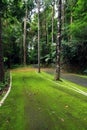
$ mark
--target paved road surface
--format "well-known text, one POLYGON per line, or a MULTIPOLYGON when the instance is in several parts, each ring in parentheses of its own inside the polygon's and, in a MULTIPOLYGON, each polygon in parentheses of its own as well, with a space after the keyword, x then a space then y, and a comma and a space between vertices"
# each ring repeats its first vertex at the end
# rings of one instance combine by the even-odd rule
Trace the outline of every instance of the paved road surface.
POLYGON ((61 74, 61 77, 65 79, 75 83, 82 86, 87 87, 87 78, 83 78, 72 74, 61 74))
MULTIPOLYGON (((74 74, 68 73, 62 73, 61 76, 61 78, 68 80, 79 85, 84 86, 82 87, 87 87, 87 78, 83 78, 78 76, 74 74)), ((54 74, 54 71, 52 70, 45 70, 45 72, 52 74, 54 74)))

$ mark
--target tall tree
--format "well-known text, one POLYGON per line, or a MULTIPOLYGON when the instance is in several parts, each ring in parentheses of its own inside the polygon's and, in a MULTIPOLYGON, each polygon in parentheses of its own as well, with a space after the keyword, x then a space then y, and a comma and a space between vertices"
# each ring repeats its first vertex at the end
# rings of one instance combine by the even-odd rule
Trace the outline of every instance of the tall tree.
POLYGON ((7 3, 9 2, 1 0, 0 3, 0 81, 2 82, 4 79, 4 66, 3 62, 4 64, 3 59, 3 54, 2 41, 2 17, 3 17, 5 12, 7 8, 7 3))
POLYGON ((38 10, 38 73, 40 73, 40 0, 37 0, 38 10))
POLYGON ((58 80, 60 79, 60 56, 61 42, 61 16, 62 4, 62 0, 58 0, 58 33, 57 37, 56 50, 56 72, 55 79, 58 80))
POLYGON ((24 65, 26 65, 26 61, 27 57, 26 58, 27 52, 27 44, 26 46, 27 42, 26 44, 27 40, 27 35, 26 37, 27 31, 26 33, 27 27, 27 19, 29 22, 31 12, 34 6, 34 4, 32 0, 24 0, 25 6, 25 11, 24 24, 24 44, 23 42, 24 50, 24 65))
POLYGON ((54 42, 54 0, 53 0, 52 5, 52 45, 54 42))
POLYGON ((24 50, 24 67, 26 64, 26 27, 27 15, 27 1, 26 4, 26 10, 24 20, 24 40, 23 44, 24 50))
POLYGON ((0 15, 0 81, 1 83, 4 79, 4 68, 3 59, 3 55, 2 42, 2 19, 0 15))

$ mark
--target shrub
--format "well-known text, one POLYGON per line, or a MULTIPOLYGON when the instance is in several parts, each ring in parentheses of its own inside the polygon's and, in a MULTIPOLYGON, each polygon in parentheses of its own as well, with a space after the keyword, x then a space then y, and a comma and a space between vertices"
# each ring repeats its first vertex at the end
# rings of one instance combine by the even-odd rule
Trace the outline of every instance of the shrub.
POLYGON ((87 76, 87 69, 83 71, 83 74, 86 74, 87 76))
POLYGON ((5 84, 2 82, 0 82, 0 91, 4 88, 5 84))
POLYGON ((6 87, 8 87, 10 80, 10 73, 11 72, 7 71, 5 73, 4 81, 2 82, 0 82, 0 90, 2 90, 6 87))

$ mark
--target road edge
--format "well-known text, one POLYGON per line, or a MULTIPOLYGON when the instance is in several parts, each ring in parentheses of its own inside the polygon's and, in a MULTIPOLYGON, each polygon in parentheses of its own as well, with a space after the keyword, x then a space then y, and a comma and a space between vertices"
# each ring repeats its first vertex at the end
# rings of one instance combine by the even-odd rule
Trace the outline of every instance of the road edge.
POLYGON ((1 107, 9 94, 11 90, 12 84, 12 76, 10 71, 10 81, 9 88, 7 92, 0 102, 0 107, 1 107))

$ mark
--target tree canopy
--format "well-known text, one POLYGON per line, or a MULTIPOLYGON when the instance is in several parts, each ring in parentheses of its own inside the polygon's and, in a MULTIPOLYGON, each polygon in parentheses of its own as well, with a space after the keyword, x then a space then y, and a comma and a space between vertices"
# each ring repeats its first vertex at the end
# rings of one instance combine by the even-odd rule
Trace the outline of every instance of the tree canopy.
MULTIPOLYGON (((23 25, 25 14, 27 4, 28 14, 26 22, 26 60, 27 64, 37 64, 38 62, 37 56, 38 54, 37 45, 38 41, 37 37, 38 29, 38 18, 37 5, 37 1, 27 0, 28 1, 22 0, 17 1, 11 0, 2 0, 0 3, 0 16, 2 19, 2 36, 3 54, 4 64, 9 67, 10 67, 17 64, 23 64, 23 43, 24 29, 23 25)), ((87 10, 87 4, 86 0, 71 0, 73 1, 67 0, 62 0, 62 15, 61 20, 62 24, 61 28, 62 28, 61 32, 62 36, 61 49, 61 63, 65 63, 67 64, 79 66, 82 70, 83 71, 86 69, 87 63, 87 13, 86 8, 87 10)), ((56 53, 57 33, 57 26, 58 22, 57 15, 57 10, 58 4, 56 0, 40 0, 40 48, 41 58, 40 56, 41 64, 44 66, 55 64, 56 58, 56 53), (54 20, 52 25, 52 7, 52 6, 54 3, 54 20), (52 41, 52 34, 54 39, 52 43, 52 41), (52 27, 53 25, 53 34, 52 31, 52 27)))

